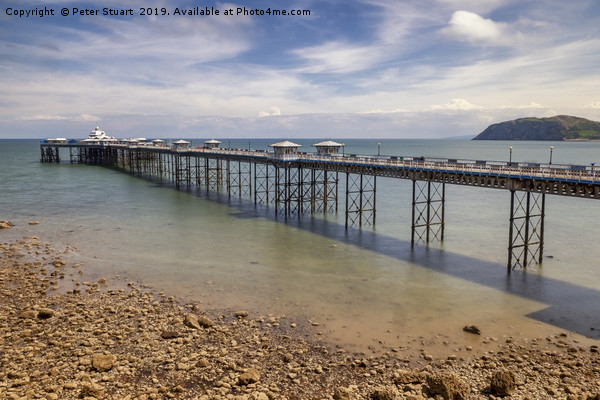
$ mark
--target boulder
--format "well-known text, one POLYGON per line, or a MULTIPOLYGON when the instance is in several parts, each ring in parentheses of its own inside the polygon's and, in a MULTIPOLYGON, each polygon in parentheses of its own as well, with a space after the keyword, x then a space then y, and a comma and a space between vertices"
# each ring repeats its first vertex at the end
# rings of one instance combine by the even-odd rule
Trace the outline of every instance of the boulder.
POLYGON ((191 328, 195 329, 208 328, 214 326, 214 322, 208 318, 204 316, 197 316, 193 314, 186 314, 184 318, 184 325, 191 328))
POLYGON ((394 383, 397 385, 401 385, 419 383, 425 380, 425 378, 423 374, 417 371, 398 370, 395 378, 394 379, 394 383))
POLYGON ((40 319, 48 319, 54 316, 55 311, 49 308, 41 308, 38 312, 37 318, 40 319))
POLYGON ((14 224, 10 222, 5 220, 1 220, 0 223, 0 229, 6 229, 10 228, 14 226, 14 224))
POLYGON ((334 394, 333 397, 334 400, 350 400, 352 399, 351 390, 347 388, 341 387, 337 389, 336 390, 334 394))
POLYGON ((175 331, 162 331, 161 336, 161 338, 166 339, 172 339, 180 337, 179 333, 175 331))
POLYGON ((38 314, 38 312, 34 310, 29 310, 22 312, 19 316, 19 318, 24 319, 33 319, 37 318, 38 314))
POLYGON ((258 382, 260 379, 260 372, 254 368, 250 368, 238 377, 238 385, 242 385, 245 386, 249 384, 258 382))
POLYGON ((352 400, 352 391, 348 388, 340 387, 342 388, 337 388, 334 394, 333 395, 333 400, 352 400))
POLYGON ((510 395, 515 391, 516 387, 516 375, 511 371, 502 370, 504 371, 496 371, 492 376, 490 385, 491 393, 497 396, 506 396, 510 395))
POLYGON ((104 388, 101 386, 96 384, 90 383, 84 383, 82 386, 80 396, 81 398, 85 398, 90 397, 99 399, 103 398, 104 394, 104 388))
POLYGON ((100 372, 104 372, 110 370, 114 365, 116 361, 116 356, 111 354, 94 354, 92 357, 92 366, 96 371, 100 372))
POLYGON ((191 314, 186 314, 184 318, 184 325, 190 328, 199 330, 200 328, 201 330, 201 325, 199 324, 198 319, 195 315, 191 314))
POLYGON ((214 322, 207 317, 203 316, 199 316, 198 318, 198 322, 202 327, 207 328, 214 326, 214 322))
POLYGON ((463 326, 463 331, 474 334, 479 335, 481 334, 481 331, 479 327, 475 325, 468 325, 464 327, 463 326))
POLYGON ((377 387, 370 394, 369 398, 373 400, 394 400, 398 398, 398 393, 396 387, 390 387, 381 386, 377 387))
POLYGON ((435 373, 427 376, 427 383, 430 396, 433 397, 439 394, 445 400, 462 400, 466 399, 470 391, 469 386, 461 380, 459 378, 456 374, 449 372, 445 373, 435 373))

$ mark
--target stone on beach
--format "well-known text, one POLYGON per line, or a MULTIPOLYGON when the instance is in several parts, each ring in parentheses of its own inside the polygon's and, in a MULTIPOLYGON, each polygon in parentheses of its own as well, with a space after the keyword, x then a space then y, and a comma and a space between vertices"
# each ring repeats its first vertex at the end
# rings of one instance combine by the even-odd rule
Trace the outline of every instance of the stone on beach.
POLYGON ((427 376, 427 383, 430 395, 434 396, 438 395, 442 396, 444 400, 461 400, 466 399, 470 391, 469 386, 465 383, 455 374, 451 372, 446 372, 442 373, 435 373, 427 376))
POLYGON ((10 228, 14 226, 14 224, 8 221, 4 220, 0 220, 0 229, 6 229, 10 228))
POLYGON ((515 391, 516 387, 516 377, 514 373, 515 372, 503 370, 505 371, 496 371, 491 378, 491 382, 490 386, 492 394, 499 396, 506 396, 510 395, 515 391))
POLYGON ((479 335, 481 334, 481 331, 479 327, 475 325, 466 325, 463 329, 463 331, 474 334, 479 335))
POLYGON ((199 330, 203 328, 209 328, 213 326, 214 322, 208 318, 204 316, 197 316, 189 313, 184 316, 184 322, 183 320, 184 325, 190 328, 199 330))
POLYGON ((290 328, 307 317, 287 317, 290 323, 278 324, 283 317, 250 318, 230 309, 213 309, 155 292, 141 284, 125 288, 127 281, 118 281, 115 290, 111 283, 94 291, 71 290, 48 293, 48 287, 62 285, 52 264, 62 253, 60 249, 36 254, 43 245, 36 238, 0 244, 0 391, 6 398, 61 400, 116 398, 125 400, 160 399, 235 399, 256 400, 305 398, 343 400, 348 399, 447 400, 495 398, 510 396, 521 400, 536 392, 542 398, 599 400, 600 356, 597 345, 574 333, 561 333, 538 339, 522 339, 517 337, 475 345, 472 337, 465 337, 460 330, 454 332, 456 345, 446 349, 448 357, 436 353, 431 362, 423 362, 423 356, 437 351, 428 345, 428 338, 419 338, 421 345, 412 345, 410 341, 395 343, 389 352, 355 353, 329 344, 313 327, 319 324, 300 323, 295 329, 290 328), (217 325, 204 315, 218 315, 217 325), (28 252, 31 260, 24 259, 22 254, 28 252))
POLYGON ((39 319, 48 319, 54 316, 55 311, 49 308, 42 308, 40 309, 39 309, 37 317, 39 319))
POLYGON ((260 379, 260 372, 254 368, 250 368, 238 377, 238 384, 241 385, 245 386, 249 384, 258 382, 260 379))
POLYGON ((92 366, 95 370, 99 372, 103 372, 108 371, 112 369, 117 359, 115 355, 109 354, 94 354, 92 357, 92 366))
POLYGON ((33 319, 37 318, 38 314, 38 312, 34 310, 26 310, 28 311, 23 311, 19 316, 19 318, 24 319, 33 319))

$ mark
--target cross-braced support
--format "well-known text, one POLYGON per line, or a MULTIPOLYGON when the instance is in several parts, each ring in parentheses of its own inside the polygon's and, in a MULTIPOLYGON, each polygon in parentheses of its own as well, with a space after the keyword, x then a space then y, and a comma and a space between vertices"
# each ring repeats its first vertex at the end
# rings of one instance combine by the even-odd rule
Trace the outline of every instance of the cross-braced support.
POLYGON ((357 226, 362 227, 363 224, 370 225, 375 225, 376 209, 376 175, 353 174, 349 172, 346 175, 346 210, 345 227, 352 226, 357 226))
POLYGON ((249 196, 252 191, 252 177, 251 164, 237 160, 227 160, 227 188, 229 198, 233 194, 241 198, 243 196, 249 196))
POLYGON ((338 206, 338 172, 330 172, 326 170, 312 169, 311 172, 311 213, 330 213, 337 212, 338 206))
POLYGON ((526 268, 531 265, 541 264, 543 257, 544 233, 545 199, 545 193, 524 192, 511 190, 511 204, 509 234, 508 263, 507 267, 509 271, 516 268, 526 268))
POLYGON ((205 166, 205 174, 206 186, 207 190, 216 192, 219 191, 222 185, 223 177, 223 171, 222 164, 223 160, 218 158, 207 158, 205 166))
POLYGON ((175 185, 177 189, 181 189, 183 186, 189 190, 191 186, 192 178, 191 157, 188 155, 177 154, 174 161, 175 163, 175 185))
POLYGON ((426 181, 413 180, 412 213, 412 222, 411 247, 417 242, 422 242, 428 244, 434 240, 443 241, 444 237, 445 213, 445 183, 426 181))
POLYGON ((292 167, 288 165, 275 167, 275 197, 276 209, 275 211, 277 215, 281 214, 287 217, 289 215, 298 213, 300 193, 302 186, 299 182, 299 178, 301 177, 301 169, 292 167))
POLYGON ((254 163, 254 200, 255 204, 263 204, 267 205, 272 202, 273 202, 275 197, 273 192, 275 185, 275 175, 276 171, 274 166, 270 164, 266 164, 254 163))
POLYGON ((42 147, 40 148, 41 152, 41 157, 40 161, 43 163, 60 163, 59 147, 52 147, 46 146, 48 147, 42 147))

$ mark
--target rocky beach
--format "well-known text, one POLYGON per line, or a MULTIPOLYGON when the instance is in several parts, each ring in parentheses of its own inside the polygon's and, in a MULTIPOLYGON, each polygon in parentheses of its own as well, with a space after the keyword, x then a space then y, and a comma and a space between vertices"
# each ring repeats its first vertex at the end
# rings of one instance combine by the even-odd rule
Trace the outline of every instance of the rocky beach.
MULTIPOLYGON (((328 342, 320 335, 318 323, 304 318, 243 310, 210 309, 135 282, 127 282, 116 276, 90 280, 84 264, 72 261, 73 248, 54 248, 52 243, 34 235, 8 240, 0 237, 0 399, 233 399, 237 400, 314 399, 528 399, 600 400, 600 367, 598 345, 570 332, 559 330, 547 337, 527 338, 520 337, 492 338, 485 336, 485 327, 465 325, 465 330, 484 345, 474 348, 470 346, 448 347, 446 352, 431 352, 427 347, 427 337, 418 342, 409 339, 404 347, 375 349, 367 353, 352 352, 328 342)), ((0 233, 13 228, 10 222, 2 220, 0 233)))

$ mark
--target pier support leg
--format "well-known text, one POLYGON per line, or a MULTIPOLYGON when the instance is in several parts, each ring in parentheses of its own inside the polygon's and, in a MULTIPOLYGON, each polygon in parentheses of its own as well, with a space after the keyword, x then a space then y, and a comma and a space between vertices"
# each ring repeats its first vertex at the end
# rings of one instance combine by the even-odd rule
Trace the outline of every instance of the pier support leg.
POLYGON ((232 195, 240 197, 245 196, 250 196, 252 189, 252 183, 251 164, 235 160, 227 160, 227 184, 228 196, 231 197, 232 195))
POLYGON ((218 158, 214 159, 210 158, 206 158, 206 169, 205 173, 206 183, 207 190, 216 192, 220 190, 222 184, 223 178, 223 171, 222 164, 223 160, 218 158))
POLYGON ((275 193, 276 215, 282 214, 286 217, 293 214, 301 215, 302 210, 303 180, 303 171, 301 167, 294 167, 291 165, 275 166, 275 193))
POLYGON ((542 263, 543 256, 544 234, 545 198, 545 193, 524 192, 511 190, 510 222, 509 229, 509 235, 508 258, 507 268, 509 272, 513 269, 520 268, 526 268, 531 265, 535 266, 542 263))
POLYGON ((274 201, 273 189, 275 186, 276 169, 273 165, 267 164, 254 163, 254 200, 255 204, 263 204, 268 205, 269 203, 274 201))
POLYGON ((420 181, 413 178, 412 205, 412 221, 411 246, 418 242, 422 242, 428 244, 432 241, 443 241, 444 237, 445 219, 445 183, 426 181, 420 181))
POLYGON ((337 212, 338 199, 337 198, 338 191, 337 184, 338 184, 337 173, 319 169, 312 169, 310 178, 311 182, 311 194, 310 192, 311 202, 310 210, 312 214, 325 213, 337 212))
POLYGON ((348 172, 346 175, 346 210, 345 227, 354 226, 375 225, 376 209, 376 175, 355 174, 348 172))

